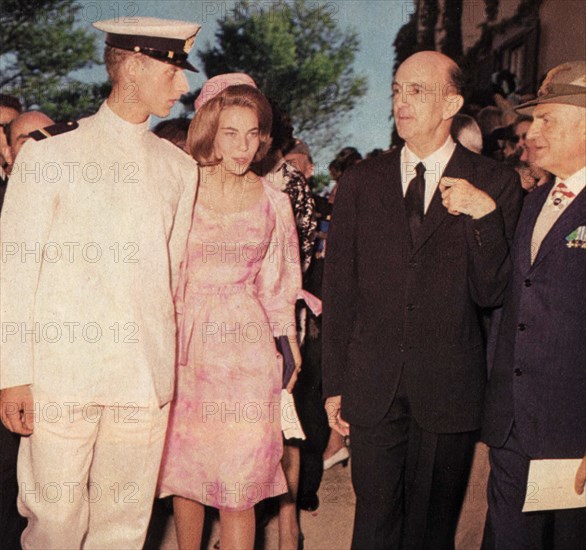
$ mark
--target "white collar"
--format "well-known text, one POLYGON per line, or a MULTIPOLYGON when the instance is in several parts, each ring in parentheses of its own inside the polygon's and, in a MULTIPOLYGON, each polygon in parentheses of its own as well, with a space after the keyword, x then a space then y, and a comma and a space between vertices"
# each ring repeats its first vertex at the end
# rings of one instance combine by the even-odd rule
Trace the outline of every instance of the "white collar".
POLYGON ((415 175, 415 166, 421 162, 426 167, 426 181, 428 181, 428 176, 434 175, 434 185, 438 183, 448 162, 449 162, 457 145, 449 134, 444 144, 438 149, 422 160, 405 144, 401 155, 403 179, 409 182, 415 175))
POLYGON ((555 185, 552 189, 552 193, 555 188, 559 182, 563 182, 570 191, 577 195, 586 187, 586 166, 585 166, 573 174, 569 177, 565 179, 559 178, 561 177, 556 177, 555 185))
POLYGON ((124 135, 125 139, 129 136, 141 136, 148 132, 149 132, 150 116, 144 122, 136 124, 126 121, 114 112, 109 106, 106 99, 102 104, 96 115, 100 121, 100 123, 108 127, 116 134, 124 135))

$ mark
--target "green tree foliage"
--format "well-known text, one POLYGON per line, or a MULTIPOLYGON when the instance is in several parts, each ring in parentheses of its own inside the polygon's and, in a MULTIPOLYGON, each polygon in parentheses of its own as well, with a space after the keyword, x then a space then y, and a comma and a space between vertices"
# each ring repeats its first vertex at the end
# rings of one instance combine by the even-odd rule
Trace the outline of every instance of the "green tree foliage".
POLYGON ((56 120, 75 118, 94 110, 108 88, 108 84, 85 84, 68 76, 74 71, 88 66, 98 61, 93 35, 84 28, 75 25, 81 6, 72 0, 2 0, 0 10, 0 25, 2 36, 0 43, 0 92, 19 97, 26 108, 37 107, 56 120))
POLYGON ((254 4, 246 0, 241 0, 219 22, 216 45, 208 47, 199 53, 208 77, 227 72, 245 72, 251 75, 261 90, 279 104, 291 117, 297 134, 316 147, 330 146, 337 136, 336 129, 343 117, 353 109, 358 99, 365 95, 367 86, 365 77, 355 75, 352 65, 359 46, 357 35, 355 31, 343 31, 338 27, 334 13, 335 5, 297 0, 288 3, 283 0, 270 4, 254 4))

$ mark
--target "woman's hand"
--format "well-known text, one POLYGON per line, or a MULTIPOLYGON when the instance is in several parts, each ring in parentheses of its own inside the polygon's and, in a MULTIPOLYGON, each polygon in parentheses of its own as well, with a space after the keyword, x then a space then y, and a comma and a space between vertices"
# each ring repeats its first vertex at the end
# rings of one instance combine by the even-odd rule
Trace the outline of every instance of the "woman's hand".
POLYGON ((293 393, 292 392, 297 380, 299 372, 301 371, 302 359, 301 353, 299 347, 296 336, 288 336, 288 338, 290 345, 295 365, 295 370, 286 388, 289 393, 293 393))

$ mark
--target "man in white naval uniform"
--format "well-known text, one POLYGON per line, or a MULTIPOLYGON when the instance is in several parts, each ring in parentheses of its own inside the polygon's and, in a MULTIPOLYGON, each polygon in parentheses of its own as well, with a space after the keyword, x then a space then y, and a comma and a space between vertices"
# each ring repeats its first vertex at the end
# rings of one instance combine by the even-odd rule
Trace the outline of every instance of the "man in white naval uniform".
POLYGON ((96 114, 80 121, 78 129, 38 142, 28 141, 22 148, 8 187, 1 224, 2 250, 1 279, 2 342, 0 380, 1 419, 8 428, 23 435, 18 460, 19 510, 29 521, 21 540, 24 548, 142 548, 152 506, 174 381, 175 333, 173 294, 191 220, 197 179, 195 162, 180 150, 149 132, 149 115, 165 116, 188 87, 183 69, 195 70, 186 59, 200 25, 186 22, 136 18, 128 25, 121 19, 95 23, 96 27, 107 32, 105 62, 114 89, 96 114))

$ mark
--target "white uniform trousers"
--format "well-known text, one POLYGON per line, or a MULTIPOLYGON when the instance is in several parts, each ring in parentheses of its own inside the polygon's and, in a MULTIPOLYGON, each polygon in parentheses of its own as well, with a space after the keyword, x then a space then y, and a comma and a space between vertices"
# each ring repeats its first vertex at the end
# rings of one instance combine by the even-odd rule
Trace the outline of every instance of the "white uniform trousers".
POLYGON ((169 405, 160 408, 155 404, 149 407, 140 407, 133 405, 102 406, 95 404, 74 404, 35 395, 35 418, 34 433, 29 437, 22 437, 18 459, 19 512, 29 520, 21 540, 24 549, 137 549, 143 546, 151 513, 167 425, 169 405))

